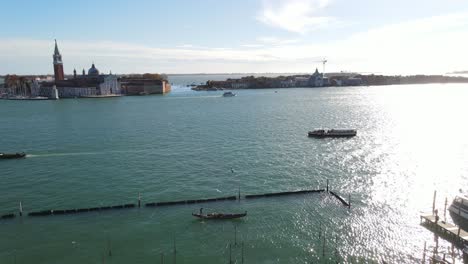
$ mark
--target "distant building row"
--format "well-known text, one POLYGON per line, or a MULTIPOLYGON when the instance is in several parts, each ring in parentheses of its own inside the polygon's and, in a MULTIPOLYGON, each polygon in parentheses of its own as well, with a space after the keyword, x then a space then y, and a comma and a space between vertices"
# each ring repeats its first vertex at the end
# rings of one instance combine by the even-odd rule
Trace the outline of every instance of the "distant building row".
POLYGON ((128 95, 164 94, 170 91, 171 87, 167 80, 163 79, 160 75, 152 74, 125 76, 120 77, 111 73, 102 75, 93 63, 86 75, 84 68, 81 75, 77 75, 76 69, 73 72, 73 77, 66 79, 64 74, 62 57, 58 48, 56 40, 53 57, 54 75, 54 79, 43 79, 31 77, 6 76, 4 87, 0 89, 0 96, 39 97, 45 97, 54 99, 63 98, 82 98, 91 97, 95 98, 128 95))
POLYGON ((360 78, 338 77, 334 77, 330 78, 326 77, 316 69, 314 73, 310 75, 279 76, 274 78, 266 77, 258 77, 250 76, 237 79, 228 79, 224 81, 209 81, 204 85, 193 88, 193 90, 206 90, 229 89, 250 89, 273 88, 282 88, 305 87, 343 86, 347 86, 362 85, 362 81, 360 78))

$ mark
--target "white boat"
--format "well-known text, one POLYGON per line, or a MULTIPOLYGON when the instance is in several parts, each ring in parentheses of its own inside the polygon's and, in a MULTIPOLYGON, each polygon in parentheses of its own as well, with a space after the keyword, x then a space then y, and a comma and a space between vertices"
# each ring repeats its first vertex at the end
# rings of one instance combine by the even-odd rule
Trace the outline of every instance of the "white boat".
POLYGON ((232 97, 237 95, 233 93, 229 91, 230 92, 224 92, 223 97, 232 97))
POLYGON ((317 130, 309 131, 307 136, 312 137, 352 137, 357 135, 357 130, 353 129, 329 129, 331 130, 325 129, 315 129, 317 130))
POLYGON ((466 196, 457 196, 453 201, 448 210, 449 210, 451 216, 455 223, 461 226, 468 226, 468 197, 466 196))

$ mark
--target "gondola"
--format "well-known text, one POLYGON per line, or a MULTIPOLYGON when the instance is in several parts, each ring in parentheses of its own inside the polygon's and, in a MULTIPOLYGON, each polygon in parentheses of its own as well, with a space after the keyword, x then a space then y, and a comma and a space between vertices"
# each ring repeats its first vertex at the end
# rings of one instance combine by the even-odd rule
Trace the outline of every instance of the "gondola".
POLYGON ((237 214, 233 214, 215 213, 202 214, 198 213, 192 213, 193 216, 198 218, 205 219, 213 219, 218 220, 229 219, 233 219, 245 217, 247 214, 246 210, 244 213, 237 214))
POLYGON ((0 159, 18 159, 26 157, 26 153, 22 152, 20 153, 14 153, 10 154, 6 153, 0 153, 0 159))

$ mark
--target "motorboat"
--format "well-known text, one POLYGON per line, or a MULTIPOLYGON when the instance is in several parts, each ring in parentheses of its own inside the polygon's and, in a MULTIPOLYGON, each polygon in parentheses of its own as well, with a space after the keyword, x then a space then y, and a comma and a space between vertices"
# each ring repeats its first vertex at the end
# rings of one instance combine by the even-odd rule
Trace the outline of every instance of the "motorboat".
POLYGON ((26 157, 26 153, 22 152, 20 153, 0 153, 0 159, 18 159, 26 157))
POLYGON ((228 92, 224 92, 223 95, 223 97, 233 97, 237 95, 229 91, 228 92))
POLYGON ((465 229, 467 229, 468 225, 468 197, 466 196, 456 196, 452 202, 448 209, 451 216, 454 222, 465 229))
POLYGON ((247 215, 247 211, 246 211, 243 213, 237 213, 239 214, 231 213, 228 214, 224 213, 215 213, 217 212, 212 213, 204 214, 203 215, 202 210, 200 210, 200 213, 192 213, 192 216, 203 219, 223 220, 226 219, 233 219, 245 217, 247 215))
POLYGON ((353 129, 315 129, 317 130, 309 131, 307 136, 312 137, 353 137, 357 135, 357 130, 353 129))

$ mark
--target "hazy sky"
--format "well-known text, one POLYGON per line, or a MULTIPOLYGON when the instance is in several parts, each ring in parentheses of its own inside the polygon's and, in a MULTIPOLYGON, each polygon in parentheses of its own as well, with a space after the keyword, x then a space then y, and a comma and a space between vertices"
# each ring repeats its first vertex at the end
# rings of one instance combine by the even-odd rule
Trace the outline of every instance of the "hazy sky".
POLYGON ((40 0, 3 0, 0 21, 0 74, 44 74, 53 72, 52 57, 54 38, 58 40, 64 63, 65 72, 70 75, 75 67, 79 72, 84 68, 88 69, 93 61, 102 72, 128 73, 133 72, 194 73, 257 72, 310 72, 317 68, 322 69, 321 58, 327 58, 326 71, 348 71, 403 74, 414 73, 443 73, 459 70, 468 70, 468 0, 238 0, 234 1, 214 0, 174 0, 168 1, 144 0, 125 1, 121 0, 84 0, 76 1, 40 0))

